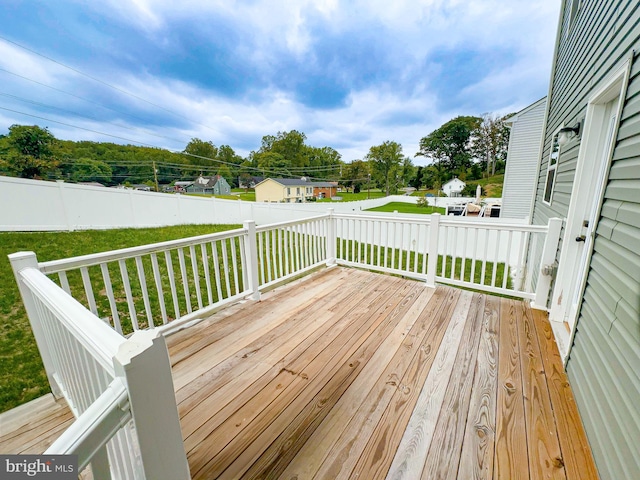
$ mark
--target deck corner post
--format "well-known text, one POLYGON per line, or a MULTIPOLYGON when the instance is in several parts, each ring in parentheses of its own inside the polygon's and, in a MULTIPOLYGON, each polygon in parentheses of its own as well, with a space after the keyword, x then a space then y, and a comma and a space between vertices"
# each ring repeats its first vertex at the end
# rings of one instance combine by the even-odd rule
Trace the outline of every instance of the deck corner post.
POLYGON ((255 221, 249 220, 244 222, 244 226, 247 236, 244 244, 246 261, 247 265, 243 266, 247 269, 248 289, 251 293, 248 297, 256 301, 260 300, 260 296, 258 272, 258 254, 256 236, 256 226, 255 221))
POLYGON ((440 217, 442 216, 438 213, 433 213, 430 215, 429 234, 429 239, 427 257, 427 276, 426 283, 428 287, 435 287, 435 281, 438 257, 439 229, 440 217))
POLYGON ((8 255, 27 315, 42 359, 47 377, 53 394, 56 399, 63 397, 62 389, 55 379, 55 365, 53 361, 42 322, 37 309, 31 292, 28 287, 24 285, 20 272, 25 269, 30 268, 39 269, 37 257, 34 252, 18 252, 13 254, 8 255))
POLYGON ((551 285, 555 275, 545 275, 542 270, 553 271, 553 269, 547 268, 554 264, 560 239, 563 221, 561 218, 549 218, 547 232, 542 254, 538 267, 539 271, 538 280, 536 286, 535 297, 530 306, 535 309, 547 310, 547 304, 551 285))
POLYGON ((169 356, 164 336, 157 329, 136 331, 126 342, 121 345, 113 360, 116 376, 120 378, 126 386, 139 449, 139 466, 143 472, 143 479, 167 478, 185 480, 191 478, 182 436, 169 356))
POLYGON ((337 254, 336 219, 334 215, 334 209, 329 207, 328 212, 328 221, 327 234, 327 253, 326 266, 333 266, 337 264, 337 254))

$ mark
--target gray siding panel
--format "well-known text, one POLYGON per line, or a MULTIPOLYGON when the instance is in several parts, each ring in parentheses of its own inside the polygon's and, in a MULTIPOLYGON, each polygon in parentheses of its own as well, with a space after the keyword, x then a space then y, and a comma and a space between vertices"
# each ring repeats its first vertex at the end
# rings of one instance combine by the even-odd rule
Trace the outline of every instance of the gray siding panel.
POLYGON ((553 133, 560 125, 571 125, 584 118, 589 99, 607 76, 635 52, 628 87, 624 95, 624 104, 602 207, 573 347, 567 365, 567 370, 602 479, 640 479, 640 184, 640 61, 637 56, 640 46, 640 4, 637 0, 583 1, 571 26, 567 7, 572 1, 566 0, 562 12, 563 18, 548 102, 548 115, 538 177, 533 222, 545 225, 551 216, 567 217, 580 141, 572 142, 561 151, 557 169, 557 181, 551 205, 542 203, 549 150, 553 133))

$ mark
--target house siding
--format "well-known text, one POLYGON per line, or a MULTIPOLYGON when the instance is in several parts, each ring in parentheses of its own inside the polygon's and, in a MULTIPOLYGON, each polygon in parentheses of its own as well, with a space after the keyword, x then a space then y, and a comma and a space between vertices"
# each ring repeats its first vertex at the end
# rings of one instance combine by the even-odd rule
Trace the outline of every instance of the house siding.
MULTIPOLYGON (((637 403, 640 398, 640 61, 637 55, 632 59, 631 72, 627 89, 623 94, 623 107, 594 244, 572 350, 568 359, 567 370, 601 477, 605 479, 640 478, 640 410, 637 403)), ((558 44, 550 91, 545 139, 540 164, 533 221, 542 225, 554 216, 566 218, 573 184, 580 142, 573 142, 560 153, 554 195, 550 206, 542 203, 548 158, 553 134, 563 123, 570 126, 584 118, 589 97, 608 75, 640 49, 640 4, 635 0, 622 0, 602 2, 583 0, 572 25, 570 21, 571 0, 567 0, 562 9, 558 44)))
POLYGON ((546 108, 546 96, 517 114, 515 119, 511 120, 512 125, 509 142, 503 192, 501 217, 522 219, 530 216, 537 183, 537 165, 540 154, 540 148, 544 126, 544 120, 546 108))

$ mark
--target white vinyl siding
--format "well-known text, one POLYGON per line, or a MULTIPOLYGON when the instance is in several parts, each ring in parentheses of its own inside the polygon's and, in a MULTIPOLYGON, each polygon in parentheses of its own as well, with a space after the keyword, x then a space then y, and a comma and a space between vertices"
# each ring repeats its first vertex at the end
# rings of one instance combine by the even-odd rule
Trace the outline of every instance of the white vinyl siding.
POLYGON ((510 135, 503 191, 502 210, 501 217, 523 219, 530 216, 537 180, 537 169, 539 161, 541 143, 543 132, 546 101, 546 97, 519 112, 509 121, 512 125, 510 135))

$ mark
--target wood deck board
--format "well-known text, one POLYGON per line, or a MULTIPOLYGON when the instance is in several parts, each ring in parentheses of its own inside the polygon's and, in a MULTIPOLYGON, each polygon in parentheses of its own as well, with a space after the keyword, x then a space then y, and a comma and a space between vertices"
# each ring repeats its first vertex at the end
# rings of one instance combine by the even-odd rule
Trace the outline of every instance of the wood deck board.
MULTIPOLYGON (((429 289, 419 282, 347 268, 331 268, 267 293, 260 302, 245 302, 221 310, 200 323, 167 337, 185 446, 193 478, 252 478, 313 479, 356 478, 555 478, 597 478, 597 472, 566 376, 545 313, 532 311, 522 302, 481 295, 445 287, 429 289)), ((0 414, 0 453, 41 453, 73 419, 65 404, 44 403, 0 414)))

